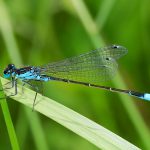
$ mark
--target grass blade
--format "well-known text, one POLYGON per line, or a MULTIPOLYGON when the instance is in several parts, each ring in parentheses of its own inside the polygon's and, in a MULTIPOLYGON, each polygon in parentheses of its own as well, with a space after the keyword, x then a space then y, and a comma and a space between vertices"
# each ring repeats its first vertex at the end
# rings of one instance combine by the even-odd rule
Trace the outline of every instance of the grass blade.
MULTIPOLYGON (((150 149, 150 144, 149 142, 150 136, 148 128, 135 105, 132 100, 132 98, 126 95, 119 94, 121 100, 127 113, 131 120, 138 134, 146 149, 150 149), (131 109, 134 114, 134 116, 131 112, 131 109), (136 115, 136 120, 135 118, 136 115), (141 126, 138 125, 140 124, 141 126), (132 108, 130 109, 128 108, 132 108), (142 127, 142 131, 141 129, 142 127)), ((98 27, 97 23, 93 20, 83 0, 71 0, 75 10, 86 31, 91 39, 92 42, 95 47, 99 47, 99 45, 105 45, 104 39, 100 36, 98 30, 99 30, 98 27), (91 27, 92 24, 92 29, 91 27)), ((115 79, 117 80, 113 80, 113 85, 114 83, 115 87, 122 87, 122 89, 127 89, 125 83, 124 84, 122 77, 121 79, 121 75, 117 75, 119 76, 115 79)), ((106 19, 105 20, 106 22, 106 19)))
POLYGON ((100 6, 99 11, 96 18, 97 27, 98 27, 100 31, 101 31, 107 21, 109 16, 111 13, 111 11, 113 7, 115 4, 116 0, 110 0, 112 1, 108 0, 102 1, 102 4, 100 6))
MULTIPOLYGON (((84 138, 98 147, 102 149, 109 149, 114 150, 118 149, 127 150, 125 149, 132 150, 140 150, 137 147, 125 140, 108 130, 94 122, 85 117, 70 109, 46 97, 42 96, 38 94, 36 102, 35 110, 48 117, 54 120, 72 131, 84 138)), ((33 107, 33 101, 35 94, 35 92, 29 89, 25 88, 24 90, 24 94, 22 94, 22 89, 20 85, 18 85, 18 94, 12 98, 17 101, 31 108, 33 107)), ((6 95, 9 95, 15 89, 8 89, 10 90, 5 90, 6 95)), ((2 78, 1 77, 3 85, 7 82, 7 80, 2 78)))
MULTIPOLYGON (((11 145, 13 150, 18 150, 20 149, 19 146, 17 139, 16 133, 12 122, 11 117, 7 103, 5 96, 2 90, 0 93, 0 97, 2 98, 1 101, 1 106, 4 117, 4 119, 6 123, 7 128, 10 141, 11 145)), ((0 87, 2 87, 1 85, 1 81, 0 83, 0 87)))

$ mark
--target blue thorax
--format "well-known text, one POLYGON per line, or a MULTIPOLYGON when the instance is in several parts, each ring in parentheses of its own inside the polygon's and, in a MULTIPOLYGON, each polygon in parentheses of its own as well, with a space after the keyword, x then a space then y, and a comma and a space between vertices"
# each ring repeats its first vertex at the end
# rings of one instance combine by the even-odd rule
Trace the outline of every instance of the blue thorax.
POLYGON ((31 67, 31 66, 18 69, 12 64, 9 64, 7 68, 4 71, 4 78, 8 78, 12 77, 16 79, 25 80, 35 80, 42 81, 46 81, 50 80, 50 77, 47 76, 43 74, 41 76, 40 71, 41 70, 37 67, 31 67))

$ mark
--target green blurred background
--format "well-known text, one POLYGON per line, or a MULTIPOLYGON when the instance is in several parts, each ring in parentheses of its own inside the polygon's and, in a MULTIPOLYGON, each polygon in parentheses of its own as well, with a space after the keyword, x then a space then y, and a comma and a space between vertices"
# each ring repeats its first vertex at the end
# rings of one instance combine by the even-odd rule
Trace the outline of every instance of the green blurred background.
MULTIPOLYGON (((14 63, 19 67, 25 65, 40 65, 55 61, 83 53, 96 48, 106 45, 117 44, 125 46, 129 50, 128 54, 119 61, 119 70, 117 75, 112 82, 102 83, 104 85, 110 85, 117 88, 125 88, 140 91, 150 91, 149 84, 150 71, 149 62, 150 50, 149 46, 150 40, 150 9, 149 11, 150 1, 146 0, 93 0, 30 0, 0 0, 0 68, 4 69, 8 63, 14 63)), ((97 89, 77 85, 55 82, 44 84, 44 95, 49 97, 74 110, 96 122, 139 147, 143 149, 150 149, 150 118, 150 102, 141 101, 135 98, 131 98, 123 94, 121 95, 97 89)), ((55 122, 41 115, 10 99, 9 98, 8 103, 20 148, 24 150, 27 149, 41 149, 66 150, 70 149, 75 150, 94 150, 99 149, 87 141, 55 122)), ((9 140, 6 125, 0 108, 0 149, 7 150, 11 149, 11 145, 9 140)))

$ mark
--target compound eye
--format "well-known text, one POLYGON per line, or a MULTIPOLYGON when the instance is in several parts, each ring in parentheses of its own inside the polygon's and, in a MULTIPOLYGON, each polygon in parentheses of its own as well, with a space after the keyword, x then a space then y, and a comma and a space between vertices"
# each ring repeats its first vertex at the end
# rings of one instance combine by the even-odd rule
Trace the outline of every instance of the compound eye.
POLYGON ((8 67, 9 69, 13 69, 14 68, 14 64, 9 64, 8 67))
POLYGON ((3 73, 4 73, 4 78, 10 78, 11 75, 9 70, 7 69, 5 69, 3 73))
POLYGON ((7 74, 7 71, 5 69, 4 74, 7 74))

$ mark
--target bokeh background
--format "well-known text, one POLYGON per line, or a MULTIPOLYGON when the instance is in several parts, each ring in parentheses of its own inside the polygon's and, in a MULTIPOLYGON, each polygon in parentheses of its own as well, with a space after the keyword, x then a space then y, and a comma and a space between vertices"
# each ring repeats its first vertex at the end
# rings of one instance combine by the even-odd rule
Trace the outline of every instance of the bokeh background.
MULTIPOLYGON (((119 70, 116 76, 112 82, 101 83, 104 85, 110 85, 117 88, 125 88, 140 91, 150 92, 150 69, 149 65, 150 47, 149 45, 150 41, 150 1, 146 0, 93 0, 44 0, 0 0, 0 64, 1 73, 8 63, 14 63, 19 67, 26 65, 40 65, 59 60, 89 51, 89 50, 101 47, 105 45, 117 44, 125 46, 128 50, 128 54, 119 61, 119 70)), ((44 95, 45 95, 91 119, 139 147, 146 150, 150 149, 150 102, 141 101, 136 98, 132 98, 123 94, 118 94, 92 88, 77 85, 55 82, 44 84, 44 95)), ((59 150, 57 149, 66 150, 70 149, 75 150, 95 150, 99 149, 87 141, 55 122, 38 113, 34 112, 22 105, 8 98, 8 104, 21 150, 30 149, 46 150, 48 149, 59 150)), ((0 110, 0 149, 7 150, 11 149, 8 133, 1 109, 0 110)))

